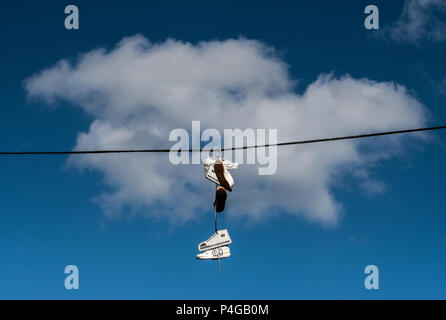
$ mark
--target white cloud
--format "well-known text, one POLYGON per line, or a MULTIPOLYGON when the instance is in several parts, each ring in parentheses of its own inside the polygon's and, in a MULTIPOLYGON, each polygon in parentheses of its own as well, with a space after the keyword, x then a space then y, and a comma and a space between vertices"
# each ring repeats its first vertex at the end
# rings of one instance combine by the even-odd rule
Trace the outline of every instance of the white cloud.
POLYGON ((444 21, 444 14, 446 11, 446 0, 406 0, 402 13, 398 21, 396 22, 388 29, 390 37, 397 42, 407 42, 419 44, 426 40, 435 41, 442 41, 446 40, 446 24, 444 21))
MULTIPOLYGON (((79 133, 75 149, 149 148, 172 146, 168 141, 169 132, 175 128, 190 128, 192 120, 200 120, 203 128, 277 128, 280 141, 352 134, 424 126, 426 119, 426 109, 402 86, 391 83, 352 78, 348 75, 338 78, 331 75, 322 75, 300 95, 293 92, 294 83, 289 77, 286 64, 275 55, 274 50, 257 41, 243 39, 205 42, 196 45, 172 40, 157 44, 151 43, 141 35, 123 39, 113 50, 99 49, 83 54, 74 65, 65 60, 27 79, 25 84, 28 95, 52 103, 63 100, 76 104, 94 117, 88 132, 79 133)), ((380 183, 370 177, 369 172, 374 165, 402 150, 401 135, 379 139, 284 147, 278 153, 278 172, 272 176, 257 176, 257 166, 245 165, 233 173, 237 184, 228 199, 228 215, 245 217, 254 220, 268 217, 278 208, 323 224, 332 225, 338 221, 341 204, 334 199, 333 188, 347 175, 357 176, 359 186, 379 191, 380 183)), ((211 213, 213 186, 204 177, 202 167, 197 165, 174 166, 169 163, 167 154, 132 154, 128 155, 98 155, 72 156, 69 161, 74 167, 100 170, 108 187, 96 199, 108 215, 113 216, 128 211, 180 221, 199 218, 211 213)))

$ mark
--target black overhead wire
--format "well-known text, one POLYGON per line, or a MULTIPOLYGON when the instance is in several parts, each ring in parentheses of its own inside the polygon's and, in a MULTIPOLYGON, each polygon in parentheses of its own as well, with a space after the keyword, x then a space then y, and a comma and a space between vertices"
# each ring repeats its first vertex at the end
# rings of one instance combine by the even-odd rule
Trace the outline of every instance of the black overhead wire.
MULTIPOLYGON (((427 131, 431 131, 443 129, 446 129, 446 125, 440 126, 419 128, 400 130, 354 135, 333 137, 329 138, 323 138, 307 140, 301 140, 270 144, 225 148, 221 149, 221 151, 229 151, 242 150, 246 149, 292 145, 308 144, 315 143, 366 138, 380 136, 427 131)), ((83 150, 75 151, 35 151, 13 152, 0 152, 0 155, 6 156, 9 155, 65 155, 88 154, 100 154, 123 153, 157 153, 180 152, 196 152, 211 151, 213 150, 199 148, 201 149, 133 149, 111 150, 83 150)))

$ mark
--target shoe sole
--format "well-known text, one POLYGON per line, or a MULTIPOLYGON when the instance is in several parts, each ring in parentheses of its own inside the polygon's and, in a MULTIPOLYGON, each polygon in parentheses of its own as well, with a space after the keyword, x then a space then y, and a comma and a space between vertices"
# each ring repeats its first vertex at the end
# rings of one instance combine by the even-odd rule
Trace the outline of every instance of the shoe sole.
POLYGON ((214 260, 227 258, 231 256, 231 254, 230 250, 228 246, 224 246, 218 248, 206 251, 197 255, 196 258, 199 260, 214 260))
POLYGON ((225 208, 225 204, 227 197, 227 193, 224 187, 218 187, 216 191, 216 196, 215 200, 214 205, 215 208, 217 213, 223 212, 225 208))
POLYGON ((224 167, 223 163, 219 162, 221 163, 215 163, 214 166, 214 171, 221 186, 222 186, 227 190, 231 192, 232 190, 232 189, 229 184, 224 175, 224 167))

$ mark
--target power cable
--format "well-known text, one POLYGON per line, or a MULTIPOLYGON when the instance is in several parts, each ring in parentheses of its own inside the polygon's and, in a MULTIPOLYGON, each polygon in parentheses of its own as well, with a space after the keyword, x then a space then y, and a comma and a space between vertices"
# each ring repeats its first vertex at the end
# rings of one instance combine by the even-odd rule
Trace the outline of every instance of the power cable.
MULTIPOLYGON (((293 145, 308 144, 326 142, 367 138, 379 136, 392 135, 408 133, 446 129, 446 125, 440 126, 418 128, 401 130, 389 131, 355 135, 343 136, 305 140, 301 140, 270 144, 236 147, 220 149, 223 151, 229 151, 242 150, 256 148, 263 148, 280 146, 293 145)), ((17 155, 67 155, 90 154, 101 154, 124 153, 157 153, 180 152, 198 152, 211 151, 213 150, 200 148, 200 149, 136 149, 108 150, 85 150, 75 151, 77 150, 69 151, 46 151, 0 152, 0 156, 17 155)))

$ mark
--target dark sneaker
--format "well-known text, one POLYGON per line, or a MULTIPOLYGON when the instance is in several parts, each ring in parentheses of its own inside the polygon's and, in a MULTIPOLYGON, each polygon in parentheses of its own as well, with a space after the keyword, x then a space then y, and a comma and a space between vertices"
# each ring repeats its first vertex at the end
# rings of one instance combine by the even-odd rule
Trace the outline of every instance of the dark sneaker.
POLYGON ((225 204, 227 196, 227 192, 226 192, 225 188, 221 187, 218 187, 216 191, 216 195, 214 205, 215 208, 217 213, 223 212, 225 208, 225 204))

